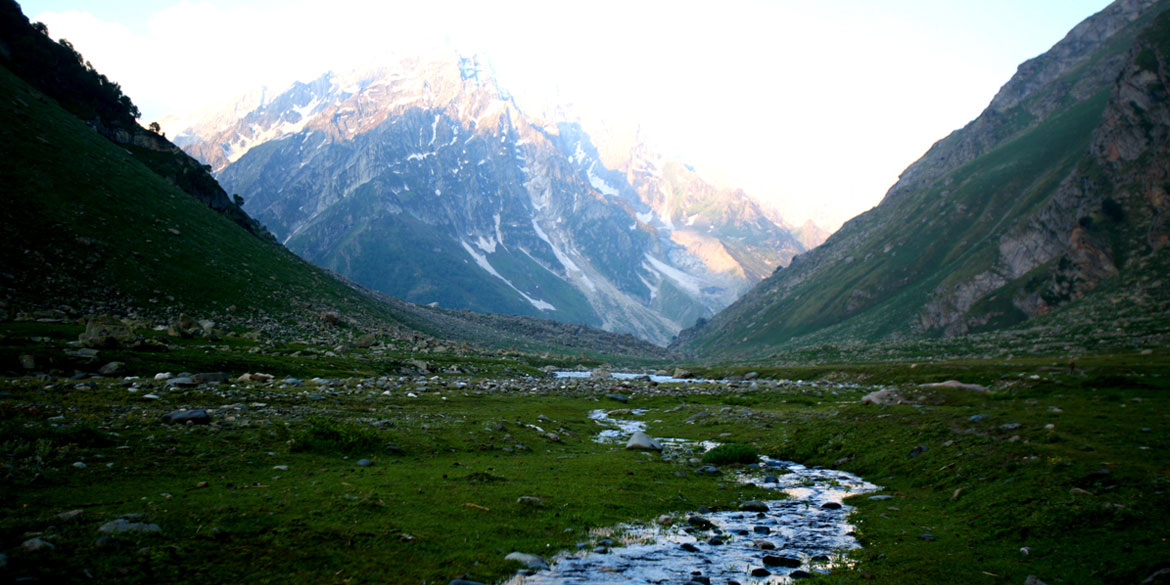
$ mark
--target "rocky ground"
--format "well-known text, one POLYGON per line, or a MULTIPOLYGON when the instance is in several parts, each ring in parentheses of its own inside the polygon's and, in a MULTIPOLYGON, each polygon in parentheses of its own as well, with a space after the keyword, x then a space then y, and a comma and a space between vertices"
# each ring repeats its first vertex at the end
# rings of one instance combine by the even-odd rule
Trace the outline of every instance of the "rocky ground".
MULTIPOLYGON (((9 324, 0 345, 9 375, 0 384, 0 545, 3 580, 133 582, 496 582, 531 568, 517 553, 550 561, 561 551, 612 549, 605 531, 631 523, 735 513, 750 502, 775 500, 775 493, 739 480, 758 455, 848 471, 885 488, 878 498, 847 498, 860 548, 844 555, 847 564, 815 578, 831 582, 917 583, 1038 580, 1042 582, 1162 582, 1161 563, 1170 553, 1159 532, 1167 511, 1166 406, 1170 369, 1156 352, 1005 360, 784 366, 756 364, 715 368, 643 363, 625 380, 612 377, 618 366, 549 355, 500 355, 468 347, 375 336, 276 342, 199 326, 168 331, 138 330, 110 347, 118 323, 32 323, 9 324), (625 433, 645 432, 647 450, 627 450, 625 433), (703 449, 718 442, 733 448, 716 458, 704 457, 703 449), (595 440, 606 429, 622 432, 616 443, 595 440), (546 370, 576 370, 576 378, 556 378, 546 370)), ((702 551, 716 538, 740 539, 730 525, 716 532, 684 533, 702 551)), ((824 564, 771 569, 760 560, 748 570, 811 572, 824 564)), ((767 580, 746 571, 740 583, 767 580)))

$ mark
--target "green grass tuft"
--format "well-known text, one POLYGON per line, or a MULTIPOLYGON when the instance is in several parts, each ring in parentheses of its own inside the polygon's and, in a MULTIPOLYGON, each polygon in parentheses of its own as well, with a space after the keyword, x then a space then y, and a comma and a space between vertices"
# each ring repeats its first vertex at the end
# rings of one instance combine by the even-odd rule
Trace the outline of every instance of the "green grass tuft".
POLYGON ((752 464, 758 462, 760 456, 752 446, 744 444, 732 443, 718 446, 705 453, 702 458, 703 463, 711 465, 752 464))

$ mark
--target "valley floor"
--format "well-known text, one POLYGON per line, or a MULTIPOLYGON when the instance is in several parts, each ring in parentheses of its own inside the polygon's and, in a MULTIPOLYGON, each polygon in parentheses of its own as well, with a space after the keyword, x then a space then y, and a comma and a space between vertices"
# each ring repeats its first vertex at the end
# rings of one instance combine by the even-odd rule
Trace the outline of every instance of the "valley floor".
MULTIPOLYGON (((1056 359, 767 368, 760 366, 702 370, 722 382, 654 383, 642 380, 551 378, 525 363, 455 356, 429 374, 410 376, 362 361, 372 372, 318 355, 280 358, 288 369, 271 378, 240 379, 245 370, 185 380, 170 366, 185 355, 209 371, 216 362, 214 351, 186 349, 143 357, 114 376, 29 375, 0 379, 0 579, 110 583, 448 583, 458 578, 487 583, 503 581, 524 567, 504 556, 515 551, 540 555, 604 546, 597 529, 669 515, 677 520, 699 510, 734 510, 749 500, 776 498, 736 480, 743 464, 716 462, 718 474, 704 468, 701 449, 664 456, 594 441, 601 427, 589 414, 598 410, 644 422, 649 435, 745 445, 762 455, 853 472, 884 490, 847 499, 862 548, 848 553, 854 565, 812 579, 824 583, 1065 583, 1165 583, 1170 576, 1165 520, 1169 515, 1170 362, 1155 353, 1083 357, 1075 364, 1056 359), (202 409, 190 424, 167 424, 166 414, 202 409), (921 386, 952 379, 983 387, 921 386), (162 365, 173 375, 155 379, 162 365)), ((30 352, 10 330, 2 342, 6 363, 30 352)), ((239 358, 225 354, 221 363, 240 368, 239 358)), ((410 361, 382 356, 395 370, 410 361)), ((741 583, 760 582, 747 573, 741 583)))

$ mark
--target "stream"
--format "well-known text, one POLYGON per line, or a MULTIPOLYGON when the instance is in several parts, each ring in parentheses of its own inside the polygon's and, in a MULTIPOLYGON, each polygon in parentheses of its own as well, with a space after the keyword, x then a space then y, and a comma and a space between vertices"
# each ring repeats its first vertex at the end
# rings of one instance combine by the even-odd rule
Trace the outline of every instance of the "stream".
MULTIPOLYGON (((511 578, 505 585, 615 584, 785 584, 847 564, 842 552, 859 547, 847 518, 853 507, 842 504, 845 497, 881 488, 843 471, 807 467, 796 463, 761 457, 760 463, 740 472, 735 480, 784 493, 788 498, 751 503, 750 510, 684 514, 650 523, 632 523, 595 531, 593 549, 560 554, 551 560, 549 568, 511 578)), ((610 418, 604 410, 594 410, 589 417, 605 427, 595 441, 620 444, 634 431, 645 430, 645 422, 610 418)), ((675 450, 690 450, 698 454, 718 444, 659 438, 668 457, 675 450)))

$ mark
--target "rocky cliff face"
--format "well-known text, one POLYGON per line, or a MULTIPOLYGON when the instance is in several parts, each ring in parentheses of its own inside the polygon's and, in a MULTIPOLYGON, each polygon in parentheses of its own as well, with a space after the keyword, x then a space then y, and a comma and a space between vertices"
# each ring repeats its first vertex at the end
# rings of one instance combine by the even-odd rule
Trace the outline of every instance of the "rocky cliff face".
POLYGON ((978 119, 944 139, 907 170, 878 207, 848 222, 822 246, 796 259, 703 327, 682 333, 677 346, 692 350, 720 348, 766 352, 773 348, 828 341, 895 339, 918 336, 953 336, 1008 327, 1057 311, 1121 277, 1128 282, 1155 282, 1147 272, 1164 261, 1159 250, 1165 239, 1165 176, 1170 144, 1166 139, 1165 49, 1170 33, 1165 12, 1170 2, 1119 1, 1078 26, 1049 52, 1024 64, 978 119))
POLYGON ((743 193, 717 191, 680 165, 669 164, 644 151, 630 154, 628 170, 609 168, 601 160, 588 135, 575 124, 531 120, 474 60, 418 59, 374 72, 327 76, 264 99, 233 122, 224 116, 183 133, 185 148, 220 168, 219 181, 245 199, 247 208, 298 254, 377 290, 412 301, 448 307, 544 317, 593 325, 665 343, 681 328, 723 308, 764 275, 802 249, 787 231, 766 219, 743 193))
POLYGON ((946 173, 968 163, 1023 130, 1037 125, 1061 108, 1087 99, 1114 81, 1126 58, 1126 43, 1132 39, 1133 24, 1140 19, 1148 19, 1151 12, 1156 10, 1160 0, 1117 0, 1100 12, 1079 24, 1047 52, 1020 65, 1015 75, 1001 88, 985 111, 968 125, 936 143, 923 157, 905 170, 887 194, 891 197, 922 187, 940 179, 946 173))

